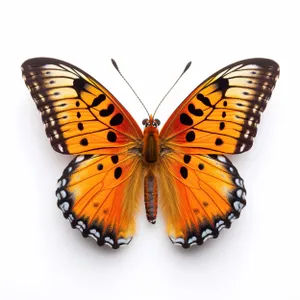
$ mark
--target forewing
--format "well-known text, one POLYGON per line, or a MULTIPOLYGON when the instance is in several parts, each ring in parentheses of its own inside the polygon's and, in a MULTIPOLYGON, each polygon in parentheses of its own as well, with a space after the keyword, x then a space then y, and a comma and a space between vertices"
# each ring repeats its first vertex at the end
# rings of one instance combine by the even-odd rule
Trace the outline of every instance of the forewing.
POLYGON ((163 128, 160 135, 166 147, 176 149, 185 153, 204 154, 220 154, 225 153, 229 154, 245 152, 251 148, 257 132, 257 125, 259 124, 261 114, 264 110, 275 86, 276 81, 279 75, 279 67, 277 63, 268 59, 258 59, 249 59, 232 64, 222 69, 214 74, 196 88, 182 103, 173 113, 163 128))
POLYGON ((22 65, 22 71, 25 82, 37 106, 41 113, 46 129, 46 133, 50 140, 53 149, 60 153, 67 154, 104 154, 120 152, 130 148, 139 143, 142 137, 142 133, 138 125, 129 113, 113 95, 104 87, 89 75, 80 69, 68 63, 58 60, 50 58, 35 58, 25 61, 22 65))

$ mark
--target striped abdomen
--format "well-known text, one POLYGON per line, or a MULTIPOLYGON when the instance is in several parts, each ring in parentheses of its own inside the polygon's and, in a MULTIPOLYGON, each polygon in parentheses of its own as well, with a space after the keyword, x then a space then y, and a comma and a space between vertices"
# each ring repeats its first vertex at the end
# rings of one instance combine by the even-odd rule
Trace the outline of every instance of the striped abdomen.
POLYGON ((144 198, 146 214, 147 218, 150 223, 155 224, 156 220, 157 212, 157 205, 158 199, 157 201, 158 196, 157 189, 157 182, 156 178, 153 173, 150 170, 149 173, 145 176, 144 183, 144 198))

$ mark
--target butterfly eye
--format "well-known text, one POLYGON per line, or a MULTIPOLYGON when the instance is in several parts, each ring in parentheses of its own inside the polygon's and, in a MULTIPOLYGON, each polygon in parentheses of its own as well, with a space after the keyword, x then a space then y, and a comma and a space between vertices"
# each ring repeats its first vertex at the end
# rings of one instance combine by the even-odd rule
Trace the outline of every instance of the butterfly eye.
POLYGON ((148 120, 146 119, 145 118, 142 122, 142 125, 146 126, 145 125, 147 124, 148 120))
POLYGON ((155 119, 155 122, 157 126, 160 126, 161 123, 159 119, 155 119))

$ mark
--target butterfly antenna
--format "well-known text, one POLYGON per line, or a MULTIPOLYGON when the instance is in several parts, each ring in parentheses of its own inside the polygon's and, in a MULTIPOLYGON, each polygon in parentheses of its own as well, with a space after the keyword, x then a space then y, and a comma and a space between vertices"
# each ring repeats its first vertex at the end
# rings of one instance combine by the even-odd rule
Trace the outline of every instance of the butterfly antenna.
POLYGON ((158 109, 164 100, 174 87, 184 74, 190 67, 192 63, 191 60, 190 63, 189 61, 181 74, 172 86, 165 95, 159 103, 157 107, 154 112, 153 117, 153 119, 158 109))
POLYGON ((142 101, 135 91, 120 71, 118 66, 115 60, 113 59, 111 59, 111 61, 113 65, 117 71, 120 75, 130 88, 138 99, 146 111, 150 119, 150 115, 147 109, 142 101))

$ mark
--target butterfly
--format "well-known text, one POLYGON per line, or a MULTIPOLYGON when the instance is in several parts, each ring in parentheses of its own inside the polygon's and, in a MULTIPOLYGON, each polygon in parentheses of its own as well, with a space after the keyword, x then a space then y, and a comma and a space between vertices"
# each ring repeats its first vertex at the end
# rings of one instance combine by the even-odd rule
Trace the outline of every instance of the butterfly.
POLYGON ((46 133, 54 150, 62 154, 76 155, 66 168, 58 182, 56 194, 58 206, 74 228, 79 229, 84 237, 93 237, 99 246, 106 244, 115 249, 130 243, 135 232, 135 217, 139 207, 140 199, 144 197, 146 215, 149 222, 155 223, 159 202, 166 224, 168 234, 171 241, 186 248, 196 244, 200 245, 209 239, 218 237, 220 231, 231 226, 232 221, 240 216, 241 211, 246 204, 246 192, 243 180, 234 166, 224 154, 238 154, 249 150, 252 146, 261 114, 265 109, 279 75, 279 66, 275 61, 259 58, 243 60, 227 66, 211 76, 193 90, 171 115, 159 132, 160 121, 150 114, 143 122, 143 133, 135 120, 119 101, 102 85, 84 71, 75 66, 60 60, 49 58, 34 58, 26 61, 21 65, 23 78, 42 117, 46 133))

